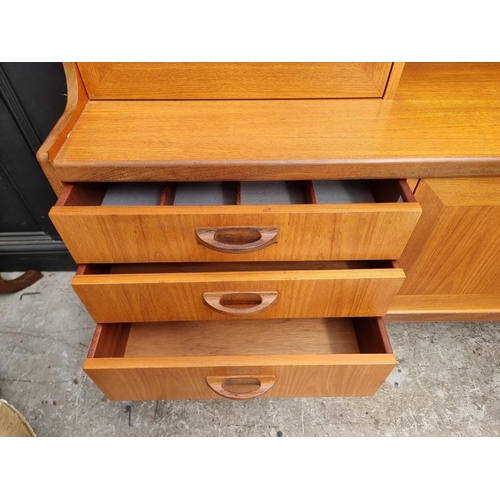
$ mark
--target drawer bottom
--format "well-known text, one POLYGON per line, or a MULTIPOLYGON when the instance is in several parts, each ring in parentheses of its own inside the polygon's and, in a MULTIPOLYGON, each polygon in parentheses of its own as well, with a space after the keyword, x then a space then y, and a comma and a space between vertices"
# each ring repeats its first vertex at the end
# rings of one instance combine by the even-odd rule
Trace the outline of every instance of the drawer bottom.
POLYGON ((259 397, 369 396, 374 394, 392 370, 396 363, 382 318, 323 318, 319 319, 250 320, 238 322, 211 321, 187 322, 99 324, 96 329, 84 370, 109 399, 120 400, 202 399, 224 397, 238 400, 259 397))

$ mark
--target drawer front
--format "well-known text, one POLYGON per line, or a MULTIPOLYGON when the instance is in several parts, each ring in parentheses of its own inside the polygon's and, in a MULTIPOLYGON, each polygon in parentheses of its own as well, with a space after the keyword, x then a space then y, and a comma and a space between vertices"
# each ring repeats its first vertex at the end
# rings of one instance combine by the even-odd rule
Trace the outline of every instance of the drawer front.
MULTIPOLYGON (((184 322, 179 333, 185 337, 175 345, 175 333, 169 339, 169 332, 149 330, 147 334, 133 340, 130 325, 98 325, 88 357, 84 364, 84 370, 108 398, 115 400, 199 399, 226 397, 236 400, 263 397, 371 396, 376 392, 396 364, 382 320, 377 317, 352 320, 291 320, 273 324, 274 320, 256 320, 256 326, 227 332, 200 332, 200 324, 194 322, 191 345, 182 329, 191 326, 184 322), (251 354, 251 345, 260 340, 256 336, 269 335, 261 349, 266 349, 269 354, 251 354), (287 349, 292 349, 291 353, 279 354, 279 344, 287 343, 287 349), (225 333, 231 338, 224 347, 219 342, 225 333), (319 327, 304 322, 319 321, 319 327), (210 345, 207 352, 203 352, 203 344, 210 345), (198 355, 189 356, 190 348, 198 355), (355 329, 356 338, 349 337, 355 329)), ((177 323, 155 324, 157 328, 177 328, 177 323)), ((141 325, 144 334, 149 325, 141 325)))
MULTIPOLYGON (((400 191, 392 188, 394 202, 338 204, 320 203, 279 205, 149 206, 111 206, 85 205, 86 201, 97 204, 88 185, 74 185, 68 188, 50 213, 50 217, 76 262, 81 263, 185 262, 278 261, 397 259, 403 250, 421 213, 420 205, 413 201, 398 203, 400 191)), ((389 181, 393 187, 396 181, 389 181)))
MULTIPOLYGON (((334 364, 331 358, 325 360, 323 365, 268 366, 220 367, 200 367, 170 368, 155 364, 146 368, 133 363, 125 363, 119 367, 114 363, 104 363, 87 360, 84 365, 84 371, 110 400, 163 400, 186 399, 208 399, 225 397, 209 386, 206 377, 220 377, 224 380, 237 376, 265 381, 271 378, 274 382, 268 391, 255 396, 272 398, 295 397, 340 397, 373 396, 395 366, 393 354, 366 356, 362 359, 353 360, 353 364, 342 365, 341 359, 334 364)), ((236 397, 232 399, 246 399, 236 397)))
MULTIPOLYGON (((81 266, 71 284, 93 319, 100 323, 203 320, 228 320, 269 318, 382 316, 386 313, 403 283, 405 276, 403 270, 397 267, 371 269, 365 268, 314 270, 269 270, 265 271, 245 270, 237 272, 170 272, 114 274, 114 267, 121 273, 126 266, 107 266, 108 274, 99 273, 99 266, 81 266)), ((131 269, 148 270, 147 266, 127 266, 131 269)), ((149 270, 170 267, 150 265, 149 270)), ((257 266, 249 265, 241 269, 251 269, 257 266)), ((397 266, 397 262, 384 264, 397 266)), ((210 269, 210 265, 199 267, 210 269)))

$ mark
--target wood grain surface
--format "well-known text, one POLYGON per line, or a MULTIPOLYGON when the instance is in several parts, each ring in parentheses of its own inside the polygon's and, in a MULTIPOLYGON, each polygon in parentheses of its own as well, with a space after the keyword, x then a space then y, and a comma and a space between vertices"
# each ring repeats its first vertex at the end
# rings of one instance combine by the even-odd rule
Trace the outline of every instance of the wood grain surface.
MULTIPOLYGON (((399 166, 399 177, 428 177, 431 172, 407 171, 403 168, 416 160, 445 165, 451 163, 457 165, 474 157, 480 157, 496 164, 500 155, 500 101, 473 101, 307 100, 287 101, 144 101, 108 101, 90 102, 53 163, 62 180, 86 181, 107 180, 121 171, 121 179, 167 180, 192 178, 205 179, 248 179, 255 168, 270 167, 267 172, 259 176, 274 179, 274 171, 288 167, 290 178, 296 178, 293 172, 300 166, 315 167, 315 178, 334 176, 332 169, 343 166, 342 174, 350 169, 364 167, 377 171, 376 165, 399 166), (326 168, 325 172, 318 171, 320 166, 326 168)), ((361 176, 358 171, 346 176, 351 177, 361 176)))
POLYGON ((405 177, 476 176, 498 175, 500 171, 500 64, 470 65, 448 63, 437 65, 406 63, 395 99, 174 101, 91 101, 53 163, 62 181, 123 180, 180 180, 289 179, 405 177))
POLYGON ((251 206, 182 207, 170 206, 139 207, 79 206, 54 206, 49 213, 51 219, 76 262, 81 263, 144 262, 173 262, 311 260, 345 260, 398 259, 420 215, 420 206, 416 203, 382 203, 380 204, 251 206), (230 226, 248 227, 255 226, 279 226, 279 242, 259 251, 243 254, 230 254, 213 251, 198 243, 195 231, 197 227, 225 227, 230 226))
POLYGON ((499 257, 500 239, 500 178, 484 178, 478 179, 465 178, 461 179, 426 179, 421 181, 416 189, 415 196, 422 206, 423 213, 399 261, 407 273, 407 278, 401 290, 401 295, 432 295, 438 301, 440 295, 500 295, 500 261, 499 257))
POLYGON ((488 295, 479 294, 435 295, 398 295, 392 303, 386 316, 383 317, 385 321, 394 322, 423 321, 500 321, 500 293, 488 295))
MULTIPOLYGON (((386 352, 368 353, 358 353, 353 343, 353 336, 372 335, 387 337, 387 332, 376 327, 355 333, 348 320, 328 320, 264 320, 253 329, 248 326, 243 330, 237 322, 223 323, 235 328, 226 332, 228 337, 236 336, 238 349, 228 348, 232 343, 223 342, 211 344, 206 333, 200 336, 196 332, 210 323, 193 323, 191 331, 194 337, 181 333, 182 343, 172 341, 172 337, 181 340, 174 329, 187 327, 185 323, 141 325, 136 348, 140 350, 152 342, 148 331, 161 331, 153 356, 93 358, 86 359, 84 369, 89 376, 111 400, 170 399, 202 399, 220 397, 206 383, 206 376, 274 376, 276 381, 272 388, 261 397, 352 396, 366 396, 374 394, 396 364, 394 355, 386 352), (223 354, 247 349, 249 345, 257 349, 266 332, 267 354, 223 354), (196 356, 184 355, 169 355, 173 352, 192 352, 193 347, 206 354, 196 356), (326 354, 315 354, 316 345, 324 344, 325 334, 327 339, 324 350, 331 350, 326 354), (341 353, 334 351, 348 349, 342 338, 352 346, 355 352, 341 353), (271 354, 270 352, 294 351, 299 350, 300 354, 271 354), (198 341, 204 343, 206 349, 195 347, 198 341), (283 330, 288 333, 286 342, 282 341, 283 330), (216 352, 222 348, 222 354, 216 352)), ((218 336, 224 328, 212 330, 218 336)), ((377 318, 371 318, 372 323, 378 324, 377 318)), ((105 334, 106 324, 100 334, 105 334)))
POLYGON ((265 99, 383 97, 392 62, 376 63, 372 62, 364 63, 284 63, 280 62, 214 63, 147 63, 116 62, 112 63, 77 63, 81 72, 91 99, 101 100, 124 99, 168 100, 189 99, 265 99))
POLYGON ((360 354, 352 320, 348 318, 341 319, 295 320, 255 320, 243 322, 235 322, 230 325, 220 321, 197 322, 185 321, 162 323, 139 323, 131 325, 129 337, 124 357, 136 357, 179 356, 185 357, 200 356, 278 355, 345 354, 360 354))
POLYGON ((394 98, 399 87, 400 80, 406 63, 399 63, 395 62, 392 66, 391 71, 387 83, 384 94, 384 99, 392 99, 394 98))
POLYGON ((76 275, 72 281, 72 286, 94 320, 99 323, 159 321, 210 320, 237 320, 257 318, 343 317, 364 316, 383 316, 403 283, 405 275, 402 269, 361 269, 298 271, 256 271, 150 274, 114 274, 76 275), (263 296, 277 291, 277 297, 268 308, 255 314, 244 316, 245 310, 238 309, 237 297, 233 297, 234 315, 226 315, 214 310, 205 303, 204 294, 223 293, 259 293, 263 296))
POLYGON ((88 101, 88 97, 79 73, 74 63, 64 63, 64 69, 66 77, 68 98, 65 110, 60 118, 37 152, 37 159, 46 177, 57 196, 61 195, 64 186, 54 169, 53 164, 54 158, 59 151, 73 127, 83 111, 88 101))

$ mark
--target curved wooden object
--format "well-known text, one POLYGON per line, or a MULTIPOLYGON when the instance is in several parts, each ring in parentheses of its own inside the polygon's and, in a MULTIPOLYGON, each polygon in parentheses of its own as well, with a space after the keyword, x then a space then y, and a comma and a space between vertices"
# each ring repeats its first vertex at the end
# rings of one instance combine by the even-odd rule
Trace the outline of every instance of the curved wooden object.
POLYGON ((206 380, 211 389, 223 397, 236 400, 243 400, 255 398, 269 391, 275 382, 275 376, 269 375, 239 375, 235 376, 207 376, 206 380), (245 391, 245 386, 253 386, 255 385, 259 386, 257 388, 249 391, 245 391))
POLYGON ((34 270, 29 270, 22 275, 14 279, 10 280, 5 280, 0 277, 0 293, 13 293, 21 290, 31 285, 42 278, 43 274, 38 271, 34 270))
POLYGON ((224 253, 239 254, 254 252, 265 248, 278 241, 279 226, 270 226, 268 227, 235 227, 205 228, 196 228, 195 230, 198 242, 209 249, 224 253))
POLYGON ((246 292, 204 292, 203 298, 206 305, 216 312, 234 316, 246 316, 263 312, 274 304, 278 295, 277 291, 246 292))
POLYGON ((67 104, 64 112, 38 151, 36 157, 44 173, 57 196, 60 196, 64 186, 55 171, 52 162, 58 152, 84 109, 88 101, 88 96, 86 91, 78 69, 75 63, 63 63, 65 73, 67 82, 67 104))

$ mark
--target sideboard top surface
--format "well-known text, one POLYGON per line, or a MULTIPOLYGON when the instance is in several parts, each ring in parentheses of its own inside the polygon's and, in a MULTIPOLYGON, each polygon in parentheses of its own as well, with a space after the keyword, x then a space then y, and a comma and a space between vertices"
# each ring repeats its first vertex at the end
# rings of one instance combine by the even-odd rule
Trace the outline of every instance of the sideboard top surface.
POLYGON ((89 100, 58 152, 51 161, 61 181, 155 180, 270 179, 480 176, 500 175, 500 63, 406 63, 395 99, 311 99, 183 100, 89 100))

